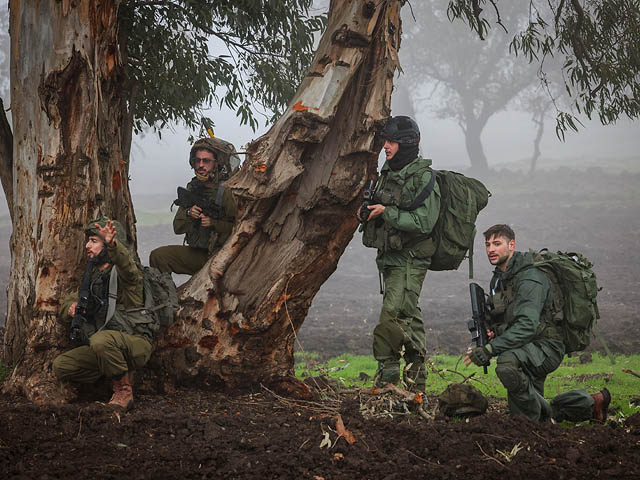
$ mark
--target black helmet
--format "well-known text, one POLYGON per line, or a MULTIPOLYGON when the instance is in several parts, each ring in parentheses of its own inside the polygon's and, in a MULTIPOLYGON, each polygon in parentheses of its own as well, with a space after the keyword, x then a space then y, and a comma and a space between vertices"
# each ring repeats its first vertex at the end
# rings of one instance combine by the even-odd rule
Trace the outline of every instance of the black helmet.
POLYGON ((389 119, 380 133, 380 136, 385 139, 395 142, 401 145, 417 145, 420 141, 420 131, 416 122, 408 116, 396 116, 389 119))

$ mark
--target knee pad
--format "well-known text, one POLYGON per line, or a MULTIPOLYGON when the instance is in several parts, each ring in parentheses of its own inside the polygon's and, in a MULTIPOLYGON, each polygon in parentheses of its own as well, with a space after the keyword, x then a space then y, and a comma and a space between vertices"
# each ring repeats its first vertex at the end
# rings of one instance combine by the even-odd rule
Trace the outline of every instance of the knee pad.
POLYGON ((523 390, 525 386, 520 369, 512 365, 507 364, 503 365, 498 364, 496 368, 496 373, 501 382, 509 393, 516 393, 523 390))

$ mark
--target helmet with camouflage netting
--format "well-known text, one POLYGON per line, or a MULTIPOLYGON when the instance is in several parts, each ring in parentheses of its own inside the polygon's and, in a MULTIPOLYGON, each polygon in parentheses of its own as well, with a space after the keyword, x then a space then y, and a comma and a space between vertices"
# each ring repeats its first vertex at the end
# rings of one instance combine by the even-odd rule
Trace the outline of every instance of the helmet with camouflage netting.
POLYGON ((231 143, 218 138, 204 137, 196 141, 191 148, 189 156, 189 162, 192 168, 195 168, 195 157, 196 152, 203 149, 209 151, 214 154, 217 169, 222 180, 229 178, 238 168, 240 164, 240 159, 237 154, 235 148, 231 143))

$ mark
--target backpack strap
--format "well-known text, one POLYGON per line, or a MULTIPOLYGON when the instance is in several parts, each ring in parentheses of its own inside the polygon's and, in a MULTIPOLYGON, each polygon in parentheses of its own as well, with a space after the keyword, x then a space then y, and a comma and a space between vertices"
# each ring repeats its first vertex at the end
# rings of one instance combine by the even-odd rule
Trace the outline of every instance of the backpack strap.
POLYGON ((113 265, 111 270, 109 282, 108 303, 108 307, 107 312, 104 323, 98 331, 104 330, 114 314, 116 309, 117 291, 118 282, 117 277, 117 269, 115 265, 113 265))
POLYGON ((221 182, 218 187, 218 190, 216 196, 215 202, 216 206, 221 213, 223 210, 222 205, 223 207, 222 201, 223 203, 223 195, 225 190, 224 186, 221 182))
POLYGON ((409 206, 402 209, 408 211, 412 211, 416 209, 425 201, 427 197, 431 194, 435 187, 435 182, 437 174, 437 171, 431 169, 431 176, 430 180, 427 185, 414 200, 409 206))

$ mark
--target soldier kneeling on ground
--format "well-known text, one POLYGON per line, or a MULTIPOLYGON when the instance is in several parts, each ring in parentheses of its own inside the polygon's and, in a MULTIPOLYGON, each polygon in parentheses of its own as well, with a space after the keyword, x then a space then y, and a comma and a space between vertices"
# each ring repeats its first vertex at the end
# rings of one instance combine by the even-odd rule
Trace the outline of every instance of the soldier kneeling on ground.
POLYGON ((562 333, 554 315, 552 286, 548 276, 537 268, 532 268, 534 261, 531 252, 515 252, 515 232, 507 225, 499 224, 491 227, 484 233, 486 250, 490 263, 496 267, 490 285, 490 303, 493 307, 491 322, 487 329, 489 344, 469 349, 464 359, 465 365, 488 366, 492 357, 497 357, 496 374, 506 389, 510 415, 522 415, 533 421, 553 420, 578 422, 592 419, 602 422, 606 420, 611 396, 606 388, 591 395, 585 389, 575 389, 561 394, 548 401, 544 397, 544 383, 548 374, 557 369, 562 362, 565 352, 562 333))
POLYGON ((144 298, 143 275, 127 245, 123 227, 116 221, 104 217, 88 224, 85 229, 86 239, 85 247, 88 261, 79 291, 62 300, 59 312, 62 321, 71 323, 71 340, 81 345, 56 357, 53 362, 53 370, 58 379, 65 382, 94 383, 104 376, 111 379, 114 393, 108 405, 129 409, 133 404, 132 371, 143 367, 151 357, 153 337, 159 326, 155 317, 144 310, 144 298))
POLYGON ((210 257, 220 249, 232 231, 236 215, 236 207, 230 190, 224 188, 224 182, 232 171, 231 159, 239 162, 232 144, 215 138, 203 138, 195 142, 190 152, 189 163, 196 173, 185 189, 179 188, 178 198, 174 203, 179 206, 172 224, 175 234, 185 234, 184 245, 170 245, 157 248, 152 251, 149 258, 149 264, 162 272, 192 275, 202 268, 210 257))

